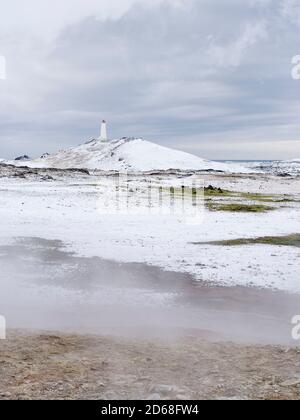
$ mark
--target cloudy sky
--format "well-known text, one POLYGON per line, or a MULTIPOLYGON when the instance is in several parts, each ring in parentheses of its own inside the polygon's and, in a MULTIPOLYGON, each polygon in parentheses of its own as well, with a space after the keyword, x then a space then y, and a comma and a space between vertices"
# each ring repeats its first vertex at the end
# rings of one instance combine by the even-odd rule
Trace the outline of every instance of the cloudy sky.
POLYGON ((10 158, 26 153, 35 156, 80 143, 98 135, 101 118, 109 120, 110 137, 137 136, 168 146, 178 148, 212 159, 279 159, 300 158, 300 81, 291 77, 292 57, 300 54, 300 1, 295 0, 65 0, 2 0, 0 12, 0 55, 5 56, 7 80, 0 80, 0 158, 10 158))

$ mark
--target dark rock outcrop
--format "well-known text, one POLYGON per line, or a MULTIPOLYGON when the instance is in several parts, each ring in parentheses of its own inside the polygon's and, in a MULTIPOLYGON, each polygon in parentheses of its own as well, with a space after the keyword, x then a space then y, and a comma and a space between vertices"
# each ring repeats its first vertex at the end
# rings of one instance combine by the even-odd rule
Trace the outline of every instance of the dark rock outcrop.
POLYGON ((26 155, 22 155, 24 156, 20 156, 15 159, 15 161, 23 161, 30 160, 30 157, 26 155))

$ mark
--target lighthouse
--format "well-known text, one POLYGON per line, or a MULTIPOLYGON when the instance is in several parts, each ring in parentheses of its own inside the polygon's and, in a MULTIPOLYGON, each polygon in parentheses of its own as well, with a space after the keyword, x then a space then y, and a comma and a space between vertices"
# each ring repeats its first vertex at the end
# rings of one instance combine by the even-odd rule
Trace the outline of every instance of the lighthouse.
POLYGON ((106 142, 108 140, 107 135, 107 124, 105 120, 103 120, 101 126, 101 133, 99 139, 101 141, 106 142))

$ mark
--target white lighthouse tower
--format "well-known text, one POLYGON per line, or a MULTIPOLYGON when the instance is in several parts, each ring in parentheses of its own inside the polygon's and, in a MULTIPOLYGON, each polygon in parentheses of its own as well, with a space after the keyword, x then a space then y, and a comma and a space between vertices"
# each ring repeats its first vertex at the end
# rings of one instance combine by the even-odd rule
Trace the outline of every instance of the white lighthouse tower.
POLYGON ((101 126, 101 133, 99 139, 99 140, 104 142, 108 141, 107 132, 107 124, 105 120, 103 120, 101 126))

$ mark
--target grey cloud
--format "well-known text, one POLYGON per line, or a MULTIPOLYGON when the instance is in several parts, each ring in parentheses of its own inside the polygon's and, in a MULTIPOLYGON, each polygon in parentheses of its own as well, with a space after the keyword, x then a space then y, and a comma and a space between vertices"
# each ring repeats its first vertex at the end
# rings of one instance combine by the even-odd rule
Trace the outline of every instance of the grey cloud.
POLYGON ((292 2, 281 0, 229 0, 222 2, 216 0, 184 1, 177 2, 159 2, 151 7, 145 7, 142 1, 117 19, 102 20, 92 16, 65 28, 52 44, 43 45, 42 41, 20 46, 17 41, 11 41, 7 50, 13 66, 12 78, 0 86, 4 99, 0 105, 0 156, 12 156, 25 152, 35 154, 78 143, 98 133, 98 122, 103 116, 111 122, 113 136, 139 135, 169 146, 179 147, 209 158, 246 158, 252 145, 251 156, 259 158, 277 157, 288 158, 300 153, 299 146, 298 99, 300 92, 300 84, 290 79, 291 57, 298 53, 299 26, 291 11, 292 2))

